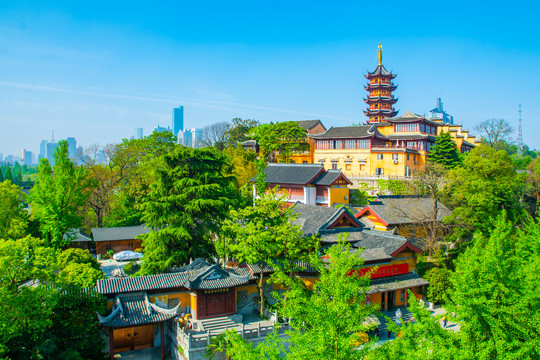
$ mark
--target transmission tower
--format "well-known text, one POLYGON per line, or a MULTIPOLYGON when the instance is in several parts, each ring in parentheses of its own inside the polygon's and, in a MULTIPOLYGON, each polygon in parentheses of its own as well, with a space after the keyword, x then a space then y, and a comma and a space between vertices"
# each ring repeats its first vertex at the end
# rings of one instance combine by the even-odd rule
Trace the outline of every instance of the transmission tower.
POLYGON ((518 156, 521 156, 523 151, 523 146, 522 127, 521 107, 521 104, 519 104, 519 108, 518 131, 518 145, 517 143, 518 151, 518 156))

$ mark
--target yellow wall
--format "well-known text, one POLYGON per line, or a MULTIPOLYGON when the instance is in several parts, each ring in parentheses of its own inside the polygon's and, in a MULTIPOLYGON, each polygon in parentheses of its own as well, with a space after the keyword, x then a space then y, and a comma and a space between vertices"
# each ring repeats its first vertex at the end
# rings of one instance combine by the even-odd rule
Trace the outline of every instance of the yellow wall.
POLYGON ((345 187, 331 187, 329 193, 329 200, 330 206, 334 204, 335 203, 345 204, 349 204, 349 188, 345 187))

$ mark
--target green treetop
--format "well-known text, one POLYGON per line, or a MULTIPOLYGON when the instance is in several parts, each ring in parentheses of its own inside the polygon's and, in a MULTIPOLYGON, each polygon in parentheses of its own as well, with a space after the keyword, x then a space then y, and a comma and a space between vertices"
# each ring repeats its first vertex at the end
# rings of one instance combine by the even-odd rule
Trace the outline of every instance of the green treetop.
POLYGON ((457 150, 455 142, 452 139, 449 132, 443 132, 436 138, 435 145, 429 153, 428 157, 434 162, 439 164, 448 169, 453 169, 461 164, 461 159, 457 150))
POLYGON ((0 239, 15 239, 23 237, 26 235, 26 231, 28 219, 27 212, 23 209, 22 204, 24 198, 24 194, 19 187, 8 181, 0 182, 0 239))
POLYGON ((55 164, 52 168, 46 158, 40 160, 38 178, 31 192, 31 205, 33 217, 38 220, 41 234, 46 241, 52 246, 59 248, 69 244, 70 239, 63 237, 70 229, 80 228, 82 219, 81 212, 89 195, 89 188, 85 168, 77 167, 69 157, 67 141, 61 140, 54 154, 55 164))
POLYGON ((274 124, 263 124, 254 129, 255 138, 258 142, 261 156, 268 161, 275 162, 287 163, 291 162, 291 156, 298 153, 302 153, 309 150, 309 145, 306 140, 307 137, 306 132, 303 128, 299 127, 297 122, 282 122, 274 124))
POLYGON ((224 157, 219 151, 212 147, 197 149, 180 146, 161 158, 159 166, 155 173, 155 181, 150 188, 150 192, 142 205, 143 219, 153 231, 143 237, 143 246, 145 250, 145 260, 141 269, 141 274, 150 274, 164 271, 174 266, 181 266, 196 258, 209 258, 216 253, 212 240, 219 231, 219 224, 227 213, 235 194, 233 177, 225 174, 229 172, 229 167, 224 157))
POLYGON ((470 234, 477 229, 485 231, 492 227, 490 218, 495 218, 502 209, 506 209, 510 219, 519 219, 524 212, 520 204, 520 199, 525 190, 524 177, 515 173, 512 160, 504 150, 497 151, 487 145, 481 145, 470 152, 466 157, 462 166, 448 172, 448 185, 445 189, 446 196, 450 205, 454 208, 449 220, 462 225, 453 232, 459 237, 470 234))
MULTIPOLYGON (((292 209, 283 205, 283 199, 280 195, 275 190, 263 195, 255 200, 254 205, 237 210, 231 210, 230 220, 226 221, 226 229, 232 234, 229 248, 238 261, 261 265, 261 269, 270 263, 282 265, 290 277, 295 270, 292 262, 302 258, 307 252, 317 249, 317 241, 312 238, 303 238, 300 227, 292 224, 295 217, 292 213, 292 209), (279 257, 285 260, 283 262, 279 261, 279 257)), ((264 272, 261 271, 259 280, 260 312, 264 311, 265 301, 263 291, 264 272)), ((279 282, 286 285, 291 285, 282 277, 279 282)))

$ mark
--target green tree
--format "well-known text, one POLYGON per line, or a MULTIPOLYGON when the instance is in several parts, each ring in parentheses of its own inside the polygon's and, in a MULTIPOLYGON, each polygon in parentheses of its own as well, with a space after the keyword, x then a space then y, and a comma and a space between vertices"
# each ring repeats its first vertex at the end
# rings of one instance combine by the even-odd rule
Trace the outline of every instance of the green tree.
POLYGON ((540 333, 537 326, 540 322, 540 293, 536 290, 540 280, 540 226, 530 220, 522 230, 516 230, 513 222, 507 220, 504 212, 492 225, 492 231, 488 234, 477 234, 473 246, 468 249, 458 258, 455 274, 450 278, 454 288, 451 299, 456 306, 451 308, 457 315, 457 320, 461 325, 464 346, 468 354, 478 359, 501 359, 540 358, 540 333))
POLYGON ((432 160, 432 161, 441 165, 446 169, 451 169, 455 168, 461 164, 461 159, 457 150, 455 142, 452 139, 449 132, 443 132, 436 138, 435 145, 429 153, 428 158, 432 160))
POLYGON ((445 297, 448 297, 452 288, 452 285, 450 281, 450 276, 451 272, 445 268, 433 267, 425 272, 424 279, 429 282, 429 286, 427 290, 427 296, 430 301, 438 303, 442 303, 445 301, 445 297))
POLYGON ((357 333, 367 331, 375 325, 365 320, 377 311, 376 307, 365 305, 370 280, 368 276, 354 276, 350 271, 364 264, 360 252, 351 253, 351 246, 341 239, 337 244, 326 251, 324 262, 314 253, 310 259, 311 263, 320 274, 319 280, 315 283, 312 290, 306 289, 299 284, 288 291, 289 299, 284 317, 292 317, 292 330, 288 332, 287 346, 276 336, 271 337, 256 348, 237 338, 230 339, 227 351, 232 358, 240 360, 249 359, 348 359, 364 359, 371 346, 370 342, 359 349, 355 343, 357 333), (270 357, 264 353, 270 348, 270 357))
POLYGON ((6 165, 4 173, 4 179, 12 182, 14 181, 11 169, 9 165, 6 165))
POLYGON ((26 231, 28 224, 28 217, 27 212, 23 209, 22 204, 24 198, 24 194, 19 187, 8 181, 0 182, 0 239, 16 239, 26 236, 26 231))
POLYGON ((161 156, 170 152, 177 146, 175 137, 169 131, 164 132, 154 132, 150 136, 140 139, 124 140, 111 151, 109 169, 104 169, 104 173, 95 175, 103 175, 107 182, 100 190, 100 197, 106 200, 101 203, 104 209, 109 208, 108 214, 104 212, 103 223, 107 226, 127 226, 138 225, 142 223, 142 212, 141 205, 150 191, 150 186, 154 181, 153 173, 159 165, 161 156))
POLYGON ((89 195, 89 187, 86 170, 81 167, 77 167, 69 157, 67 141, 62 140, 58 144, 54 154, 55 164, 52 168, 46 158, 40 161, 38 178, 30 193, 32 212, 33 217, 38 220, 43 238, 53 247, 60 248, 67 245, 71 241, 63 236, 71 229, 80 227, 82 222, 82 212, 89 195))
POLYGON ((225 145, 235 147, 240 143, 250 139, 254 128, 260 125, 259 121, 251 119, 233 118, 231 122, 227 124, 227 127, 224 138, 225 138, 225 145))
POLYGON ((302 153, 309 150, 309 145, 307 139, 306 131, 295 122, 290 121, 277 123, 263 124, 254 129, 254 136, 259 145, 261 157, 270 162, 276 162, 287 163, 291 162, 291 156, 298 153, 302 153))
POLYGON ((219 223, 225 216, 235 194, 234 183, 235 179, 228 174, 230 170, 225 157, 214 148, 195 149, 184 147, 178 147, 162 157, 160 166, 155 172, 155 181, 151 186, 151 190, 146 200, 142 205, 143 211, 143 221, 155 230, 143 237, 143 246, 145 250, 145 258, 140 273, 147 274, 158 273, 171 267, 183 265, 198 257, 208 258, 216 253, 212 241, 220 229, 219 223))
POLYGON ((440 317, 434 317, 430 311, 424 307, 421 300, 416 301, 413 293, 409 291, 410 306, 409 309, 412 312, 415 323, 405 323, 398 327, 394 324, 388 323, 388 327, 394 332, 400 334, 396 339, 374 349, 366 356, 365 360, 389 360, 400 359, 409 360, 426 359, 449 360, 461 360, 476 359, 476 356, 468 357, 464 356, 458 336, 452 331, 442 328, 440 324, 440 317))
POLYGON ((485 144, 472 150, 466 157, 462 166, 448 172, 448 185, 445 189, 445 196, 449 203, 454 208, 449 220, 461 226, 454 229, 454 234, 459 238, 470 235, 477 229, 486 231, 492 227, 490 218, 495 218, 501 210, 506 209, 510 219, 517 220, 524 214, 519 202, 525 191, 525 177, 516 173, 511 159, 505 151, 497 151, 485 144))
POLYGON ((58 282, 64 284, 77 285, 81 287, 86 288, 94 287, 99 279, 104 279, 104 274, 101 270, 97 270, 91 265, 87 263, 71 263, 61 269, 58 275, 58 282))
MULTIPOLYGON (((267 194, 264 194, 255 200, 254 205, 237 210, 231 210, 230 219, 225 222, 225 228, 232 233, 229 249, 239 261, 251 264, 257 263, 263 268, 269 264, 274 263, 276 259, 283 257, 284 261, 280 262, 284 266, 288 265, 287 270, 290 277, 295 270, 291 263, 296 260, 301 258, 302 254, 316 249, 316 241, 309 239, 303 239, 300 227, 290 223, 296 217, 291 213, 293 209, 283 206, 283 197, 278 196, 277 189, 267 194)), ((260 314, 264 314, 265 299, 264 294, 264 271, 260 272, 258 285, 260 302, 260 314)), ((280 282, 287 282, 281 277, 280 282)))
POLYGON ((249 185, 249 180, 255 176, 256 172, 256 167, 255 162, 257 156, 255 152, 251 151, 246 151, 239 145, 235 146, 224 149, 224 154, 229 157, 232 168, 232 174, 236 177, 237 188, 241 188, 246 185, 249 185))

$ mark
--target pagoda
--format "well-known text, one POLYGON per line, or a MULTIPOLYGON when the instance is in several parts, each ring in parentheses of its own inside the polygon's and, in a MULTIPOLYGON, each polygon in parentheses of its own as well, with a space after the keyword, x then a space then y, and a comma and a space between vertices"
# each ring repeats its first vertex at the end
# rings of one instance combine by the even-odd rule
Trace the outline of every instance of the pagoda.
POLYGON ((381 43, 379 43, 378 52, 378 65, 374 71, 364 76, 370 81, 365 88, 369 93, 368 98, 363 100, 368 104, 368 108, 363 112, 368 118, 368 123, 375 123, 384 121, 384 119, 396 116, 398 112, 391 106, 398 101, 393 97, 392 92, 398 87, 391 81, 397 76, 386 70, 382 63, 382 48, 381 43))

